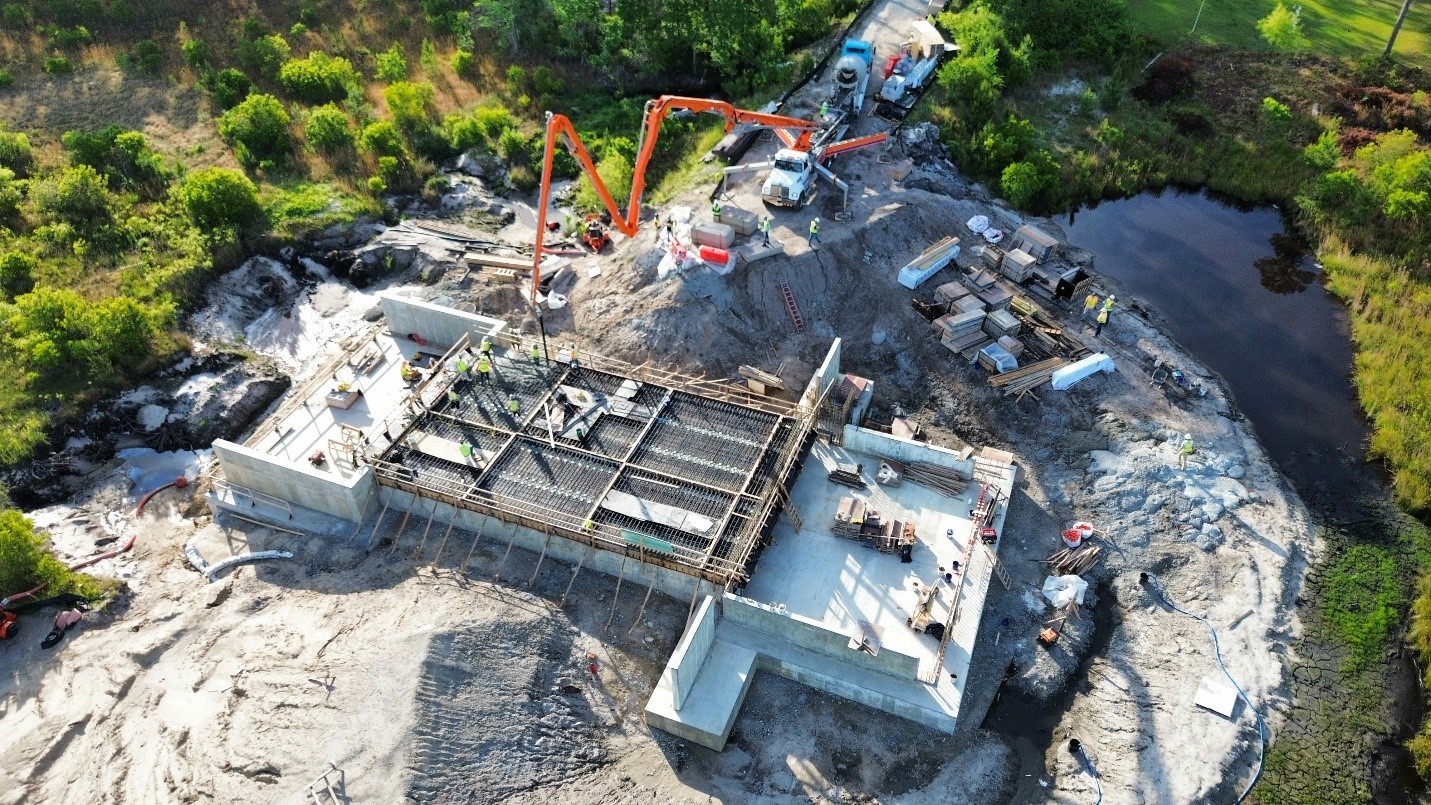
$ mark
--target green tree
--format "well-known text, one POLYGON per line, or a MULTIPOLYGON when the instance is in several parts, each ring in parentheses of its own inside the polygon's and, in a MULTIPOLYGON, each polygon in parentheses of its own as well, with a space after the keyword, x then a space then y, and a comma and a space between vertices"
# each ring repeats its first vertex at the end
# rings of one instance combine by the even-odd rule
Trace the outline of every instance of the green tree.
MULTIPOLYGON (((596 165, 598 176, 618 206, 623 207, 629 201, 633 172, 633 167, 629 158, 618 149, 609 148, 596 165)), ((578 209, 589 211, 605 210, 604 205, 589 178, 583 174, 575 198, 575 203, 578 209)))
POLYGON ((298 99, 315 104, 340 101, 349 96, 350 90, 355 90, 361 85, 361 78, 349 60, 341 57, 332 57, 322 52, 316 52, 304 59, 293 59, 284 63, 280 69, 278 79, 284 90, 298 99))
POLYGON ((269 94, 254 94, 223 114, 218 123, 219 132, 225 139, 244 149, 256 159, 285 162, 290 154, 292 145, 288 127, 291 120, 281 103, 269 94))
POLYGON ((1013 206, 1020 209, 1027 209, 1042 197, 1053 192, 1058 187, 1058 168, 1051 155, 1046 151, 1038 151, 1022 161, 1012 163, 1003 169, 1000 178, 1000 182, 1004 195, 1013 206))
POLYGON ((27 368, 47 377, 74 369, 74 344, 85 336, 87 303, 71 289, 60 289, 41 286, 29 293, 17 297, 3 326, 3 338, 12 354, 27 368))
POLYGON ((305 127, 305 137, 309 146, 320 153, 331 155, 351 149, 354 143, 354 136, 349 115, 332 103, 313 109, 308 115, 305 127))
POLYGON ((68 131, 62 136, 62 143, 70 153, 71 163, 88 165, 107 176, 111 188, 133 190, 148 198, 157 198, 167 184, 168 174, 159 156, 152 151, 142 133, 112 125, 95 132, 68 131))
POLYGON ((408 73, 408 64, 400 44, 394 42, 388 50, 377 54, 375 58, 377 67, 376 76, 380 81, 393 82, 405 80, 408 73))
POLYGON ((992 116, 1003 91, 1004 81, 997 67, 997 51, 986 51, 982 54, 961 56, 950 61, 940 68, 937 74, 937 83, 970 127, 980 126, 992 116))
POLYGON ((103 300, 89 309, 86 319, 86 335, 75 347, 93 375, 116 379, 126 370, 138 369, 147 361, 154 351, 154 341, 163 320, 172 310, 168 307, 150 308, 129 296, 116 296, 103 300))
POLYGON ((206 70, 210 68, 212 63, 212 50, 205 40, 195 37, 184 42, 181 47, 183 58, 188 65, 196 70, 206 70))
POLYGON ((79 226, 86 227, 109 221, 111 217, 112 198, 107 190, 105 178, 91 166, 82 164, 68 168, 42 181, 31 192, 40 210, 53 218, 79 226))
POLYGON ((194 223, 206 232, 226 230, 240 230, 259 219, 262 213, 256 186, 241 172, 227 168, 211 167, 190 172, 174 189, 174 195, 194 223))
POLYGON ((38 267, 38 261, 32 254, 13 250, 0 255, 0 292, 6 302, 13 302, 16 297, 31 292, 34 287, 33 271, 38 267))
POLYGON ((1295 12, 1280 1, 1268 15, 1257 22, 1256 26, 1262 38, 1275 49, 1283 51, 1298 51, 1307 48, 1308 41, 1301 29, 1300 8, 1295 12))
POLYGON ((34 530, 33 523, 18 510, 6 509, 0 512, 0 588, 10 592, 24 591, 41 584, 45 584, 44 593, 52 595, 70 592, 87 596, 96 596, 100 588, 92 579, 71 571, 49 552, 44 549, 45 539, 34 530))

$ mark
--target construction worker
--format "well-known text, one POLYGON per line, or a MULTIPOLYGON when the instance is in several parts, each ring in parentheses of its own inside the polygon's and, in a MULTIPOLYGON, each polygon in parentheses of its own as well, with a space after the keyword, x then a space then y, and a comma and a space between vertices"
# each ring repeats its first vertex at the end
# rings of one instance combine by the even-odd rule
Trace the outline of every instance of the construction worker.
POLYGON ((459 444, 459 451, 465 463, 472 464, 473 448, 470 443, 465 441, 459 444))
POLYGON ((1101 335, 1101 329, 1107 324, 1109 317, 1109 310, 1105 307, 1104 309, 1100 310, 1097 316, 1095 326, 1095 336, 1101 335))
POLYGON ((466 356, 464 355, 458 357, 456 363, 456 371, 459 376, 463 378, 467 377, 470 367, 466 360, 466 356))
POLYGON ((819 238, 819 229, 820 219, 816 217, 811 220, 809 227, 808 243, 812 249, 818 248, 819 238))
POLYGON ((1188 458, 1195 452, 1195 445, 1193 440, 1189 433, 1184 433, 1182 441, 1178 451, 1179 465, 1179 470, 1185 470, 1188 458))
POLYGON ((570 357, 570 365, 573 367, 579 367, 580 363, 579 360, 578 347, 573 343, 569 345, 570 357))
POLYGON ((711 209, 713 218, 715 222, 720 222, 722 213, 722 205, 719 199, 713 200, 711 209))
POLYGON ((1113 310, 1115 304, 1116 296, 1110 294, 1104 302, 1102 310, 1109 313, 1113 310))
POLYGON ((770 235, 772 219, 768 216, 763 218, 760 226, 760 230, 762 234, 762 246, 767 247, 770 245, 770 235))
POLYGON ((477 364, 477 370, 480 380, 485 383, 489 381, 492 369, 492 363, 490 358, 486 354, 479 357, 477 364))
POLYGON ((529 351, 529 355, 530 359, 533 364, 539 364, 541 361, 541 351, 538 344, 533 343, 529 351))
POLYGON ((492 341, 489 335, 484 335, 481 340, 480 345, 480 354, 484 356, 491 356, 492 352, 492 341))
POLYGON ((447 397, 451 406, 455 407, 460 404, 460 397, 456 390, 450 387, 447 391, 447 397))
POLYGON ((514 394, 510 394, 506 405, 509 413, 515 416, 520 412, 520 402, 514 394))
POLYGON ((821 103, 819 111, 820 116, 822 119, 827 117, 829 112, 829 104, 827 100, 821 103))
POLYGON ((1096 293, 1090 292, 1085 298, 1081 320, 1087 321, 1093 318, 1096 314, 1100 299, 1096 293))

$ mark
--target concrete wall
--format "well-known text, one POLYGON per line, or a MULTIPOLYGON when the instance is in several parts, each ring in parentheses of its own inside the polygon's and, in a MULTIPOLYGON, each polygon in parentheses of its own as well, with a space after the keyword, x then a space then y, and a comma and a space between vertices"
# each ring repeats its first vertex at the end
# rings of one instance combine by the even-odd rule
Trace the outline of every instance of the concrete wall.
POLYGON ((436 346, 446 349, 457 343, 463 334, 469 334, 474 345, 485 335, 494 336, 506 326, 503 321, 400 295, 389 290, 379 293, 379 302, 391 332, 404 336, 414 333, 436 346))
MULTIPOLYGON (((592 570, 613 576, 623 575, 623 556, 619 553, 593 548, 585 544, 557 536, 552 537, 549 546, 544 533, 513 523, 507 523, 490 516, 438 501, 435 522, 445 524, 454 521, 455 527, 474 533, 481 533, 484 543, 499 543, 504 549, 510 539, 516 546, 540 554, 545 544, 547 557, 575 566, 584 556, 583 571, 592 570)), ((655 588, 680 601, 689 601, 698 594, 720 595, 723 588, 704 579, 653 565, 647 565, 634 558, 627 558, 624 563, 625 584, 622 589, 623 598, 629 589, 644 589, 654 581, 655 588)), ((384 504, 396 510, 409 511, 426 519, 432 511, 433 500, 425 497, 415 497, 411 492, 378 485, 379 496, 384 504)))
POLYGON ((836 631, 821 623, 793 613, 781 613, 771 607, 737 595, 726 593, 722 602, 723 617, 733 623, 770 634, 795 645, 836 659, 846 663, 902 678, 918 679, 919 663, 917 658, 883 647, 876 656, 849 648, 848 644, 853 634, 846 634, 836 631))
POLYGON ((966 478, 972 478, 974 463, 972 457, 963 461, 955 451, 929 443, 913 441, 847 424, 844 430, 843 442, 846 449, 894 459, 903 463, 922 462, 959 471, 966 478))
POLYGON ((685 702, 715 640, 716 620, 715 597, 707 595, 698 606, 696 613, 676 649, 668 660, 665 671, 673 691, 675 708, 679 710, 685 702))
POLYGON ((290 503, 357 523, 374 513, 378 499, 375 476, 371 467, 364 466, 349 478, 276 459, 271 455, 225 440, 216 440, 212 446, 224 470, 225 478, 233 484, 282 499, 290 503))
POLYGON ((841 340, 836 338, 832 343, 823 362, 808 384, 800 399, 799 407, 808 411, 817 403, 828 386, 840 378, 841 340))
POLYGON ((821 691, 914 721, 944 733, 953 734, 957 720, 935 709, 923 707, 828 674, 791 662, 760 653, 757 660, 757 668, 795 681, 821 691))

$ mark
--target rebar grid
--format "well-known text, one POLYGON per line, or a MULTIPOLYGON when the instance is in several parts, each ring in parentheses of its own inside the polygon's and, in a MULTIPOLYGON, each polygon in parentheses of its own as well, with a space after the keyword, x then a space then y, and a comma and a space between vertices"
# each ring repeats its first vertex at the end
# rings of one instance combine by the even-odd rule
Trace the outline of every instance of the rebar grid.
POLYGON ((595 504, 618 469, 617 464, 561 447, 553 447, 520 436, 493 464, 481 482, 481 488, 502 495, 524 497, 568 514, 585 515, 595 504))

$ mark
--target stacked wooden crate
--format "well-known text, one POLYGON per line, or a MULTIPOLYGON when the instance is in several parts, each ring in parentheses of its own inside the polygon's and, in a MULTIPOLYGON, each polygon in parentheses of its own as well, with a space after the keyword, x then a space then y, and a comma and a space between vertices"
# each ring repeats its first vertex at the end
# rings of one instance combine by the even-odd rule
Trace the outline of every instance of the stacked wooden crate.
POLYGON ((954 281, 938 286, 935 290, 935 296, 937 301, 948 306, 953 306, 957 300, 970 296, 970 291, 964 284, 958 281, 954 281))
POLYGON ((979 342, 988 340, 981 328, 985 315, 983 311, 971 311, 966 313, 951 314, 936 320, 935 324, 939 331, 941 344, 952 351, 961 352, 979 342))
POLYGON ((955 300, 950 307, 951 312, 967 313, 976 311, 981 312, 987 309, 985 304, 976 296, 971 294, 955 300))
POLYGON ((986 315, 982 325, 983 330, 993 338, 997 339, 1006 336, 1017 336, 1021 330, 1021 322, 1014 314, 1004 309, 996 309, 986 315))

